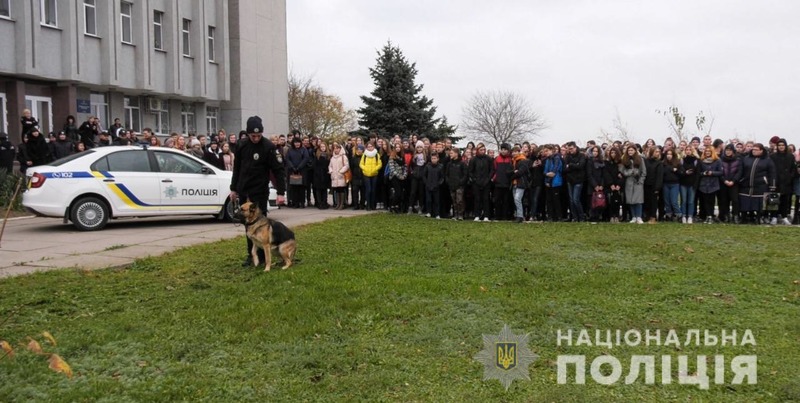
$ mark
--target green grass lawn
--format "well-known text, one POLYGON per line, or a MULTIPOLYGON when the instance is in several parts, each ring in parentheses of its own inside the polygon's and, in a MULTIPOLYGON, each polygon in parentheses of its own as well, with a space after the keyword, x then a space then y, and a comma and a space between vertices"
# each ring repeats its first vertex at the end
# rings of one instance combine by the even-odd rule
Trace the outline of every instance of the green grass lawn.
MULTIPOLYGON (((238 239, 189 248, 161 257, 142 260, 125 270, 51 272, 0 281, 0 338, 17 347, 16 357, 0 359, 0 401, 383 401, 800 401, 800 229, 787 227, 700 225, 628 225, 530 224, 453 222, 387 214, 335 220, 297 230, 299 264, 287 271, 240 268, 245 241, 238 239), (530 367, 530 381, 515 381, 507 391, 495 380, 483 381, 483 366, 472 358, 483 348, 482 334, 498 334, 505 323, 516 333, 530 333, 529 348, 540 357, 530 367), (713 384, 713 358, 708 365, 712 382, 708 390, 677 383, 679 353, 688 355, 693 369, 696 355, 758 355, 758 385, 730 385, 730 370, 723 385, 713 384), (556 346, 558 330, 661 330, 664 336, 672 328, 681 336, 681 347, 667 346, 556 346), (633 355, 673 355, 673 384, 646 385, 642 376, 631 385, 624 382, 633 355), (731 347, 682 345, 688 329, 753 331, 757 345, 731 347), (556 359, 560 355, 587 355, 586 385, 556 383, 556 359), (589 374, 589 362, 602 354, 612 354, 623 363, 622 379, 612 386, 598 385, 589 374), (47 359, 22 350, 28 336, 37 338, 47 352, 58 353, 72 366, 73 379, 47 369, 47 359), (53 334, 59 345, 50 347, 40 335, 45 330, 53 334)), ((656 380, 661 380, 660 360, 656 362, 656 380)))

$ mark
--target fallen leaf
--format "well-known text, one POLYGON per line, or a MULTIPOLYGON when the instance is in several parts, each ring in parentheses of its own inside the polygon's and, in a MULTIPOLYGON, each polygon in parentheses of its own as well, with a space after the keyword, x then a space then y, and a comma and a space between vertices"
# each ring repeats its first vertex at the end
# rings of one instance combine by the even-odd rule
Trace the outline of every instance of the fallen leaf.
POLYGON ((148 363, 145 361, 139 361, 138 360, 137 365, 142 368, 147 367, 148 363))
POLYGON ((584 327, 589 328, 593 328, 594 326, 594 325, 589 323, 585 323, 584 326, 584 327))
POLYGON ((713 293, 711 294, 715 297, 719 297, 723 295, 720 293, 713 293))
POLYGON ((174 291, 176 288, 170 285, 169 285, 165 287, 166 289, 166 290, 170 291, 174 291))
POLYGON ((73 374, 70 366, 61 357, 56 354, 52 354, 49 359, 49 368, 57 372, 61 372, 65 374, 68 378, 72 378, 73 374))
POLYGON ((0 340, 0 346, 7 356, 12 357, 14 356, 14 352, 12 347, 11 346, 8 342, 4 340, 0 340))
POLYGON ((688 253, 694 253, 694 249, 689 246, 685 247, 684 250, 688 253))
POLYGON ((35 340, 34 339, 30 339, 30 341, 27 346, 27 349, 37 354, 43 354, 43 351, 40 344, 35 340))
POLYGON ((485 292, 488 290, 483 286, 480 286, 480 291, 485 292))
POLYGON ((800 280, 797 280, 793 281, 793 284, 796 285, 800 285, 800 280))
POLYGON ((52 335, 52 334, 47 331, 43 331, 42 336, 53 346, 57 346, 57 343, 55 339, 52 335))

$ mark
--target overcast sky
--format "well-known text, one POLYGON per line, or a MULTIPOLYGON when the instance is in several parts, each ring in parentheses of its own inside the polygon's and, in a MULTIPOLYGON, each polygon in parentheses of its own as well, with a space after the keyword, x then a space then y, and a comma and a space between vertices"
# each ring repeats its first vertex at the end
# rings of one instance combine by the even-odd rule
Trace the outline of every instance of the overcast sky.
POLYGON ((595 139, 602 129, 610 130, 617 110, 636 141, 652 137, 660 142, 670 134, 665 118, 654 111, 675 104, 687 115, 687 129, 695 131, 694 116, 701 110, 715 118, 711 136, 726 139, 734 137, 763 141, 776 134, 794 143, 800 139, 800 1, 681 0, 661 1, 580 0, 548 1, 407 0, 401 1, 336 0, 287 0, 289 69, 299 76, 312 76, 327 92, 340 96, 347 107, 356 109, 362 106, 359 96, 368 94, 374 87, 367 68, 374 66, 377 52, 388 40, 399 46, 409 60, 417 63, 417 82, 425 85, 423 91, 453 124, 461 121, 463 104, 478 90, 511 90, 523 94, 550 125, 535 141, 540 142, 595 139))

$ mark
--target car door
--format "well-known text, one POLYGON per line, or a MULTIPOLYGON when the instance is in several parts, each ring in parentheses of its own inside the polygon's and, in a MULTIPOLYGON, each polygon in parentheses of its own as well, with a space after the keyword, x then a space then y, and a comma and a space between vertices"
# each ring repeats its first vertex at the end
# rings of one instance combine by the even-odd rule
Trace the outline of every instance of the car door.
POLYGON ((203 163, 182 153, 167 151, 152 150, 159 172, 159 182, 162 199, 161 205, 164 211, 170 211, 176 214, 185 213, 210 213, 215 214, 221 210, 224 196, 220 194, 220 179, 214 170, 203 163))
POLYGON ((106 196, 112 205, 116 215, 149 215, 158 214, 161 202, 158 173, 153 169, 146 150, 122 150, 110 153, 96 161, 91 167, 94 175, 104 182, 103 188, 106 192, 106 196))

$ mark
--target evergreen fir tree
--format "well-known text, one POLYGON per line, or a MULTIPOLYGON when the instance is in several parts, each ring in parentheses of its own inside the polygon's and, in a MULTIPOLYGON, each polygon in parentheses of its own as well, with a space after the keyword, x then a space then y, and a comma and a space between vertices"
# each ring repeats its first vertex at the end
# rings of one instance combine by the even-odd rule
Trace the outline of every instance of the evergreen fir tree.
POLYGON ((414 84, 417 73, 416 64, 408 62, 400 49, 389 42, 378 52, 377 65, 369 70, 375 84, 375 87, 370 96, 360 96, 365 105, 357 111, 360 115, 359 124, 366 130, 387 137, 396 134, 407 136, 415 132, 421 137, 434 135, 440 119, 434 119, 436 108, 432 105, 434 101, 420 94, 424 85, 414 84))

